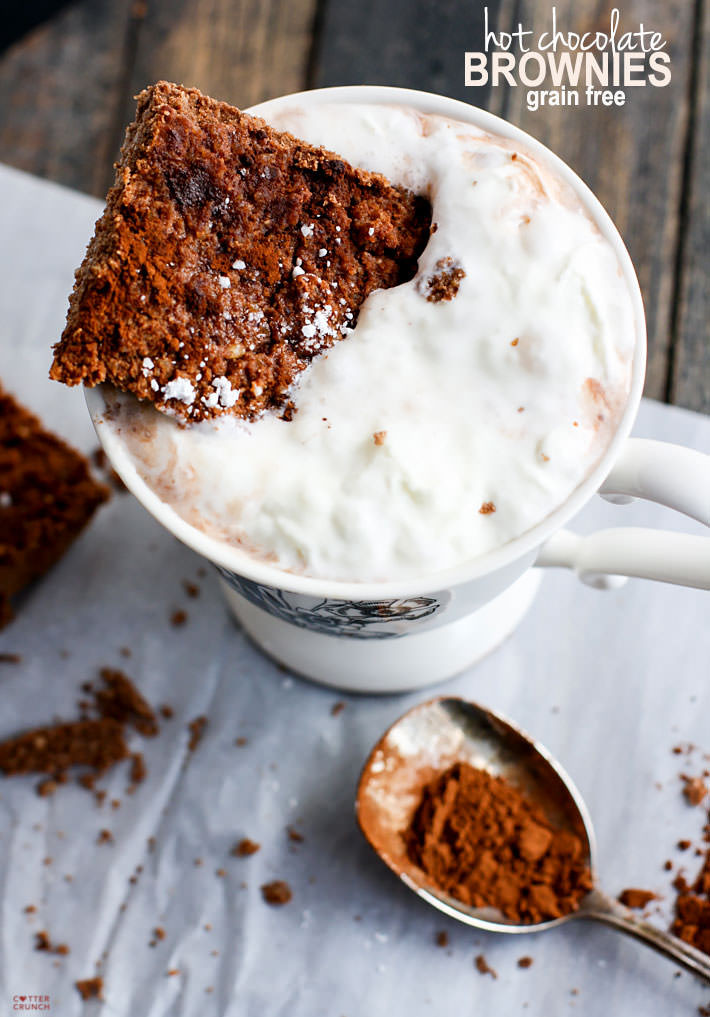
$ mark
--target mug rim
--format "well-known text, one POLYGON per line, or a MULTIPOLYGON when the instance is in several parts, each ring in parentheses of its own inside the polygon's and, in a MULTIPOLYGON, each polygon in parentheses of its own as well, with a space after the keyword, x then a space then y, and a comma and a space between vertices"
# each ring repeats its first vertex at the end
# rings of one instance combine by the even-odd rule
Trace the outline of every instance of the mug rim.
POLYGON ((626 404, 611 441, 592 470, 562 503, 537 524, 497 548, 453 566, 402 579, 364 582, 322 579, 287 571, 254 557, 241 548, 212 537, 186 521, 142 480, 122 441, 105 420, 104 386, 84 389, 87 405, 98 437, 115 471, 144 508, 180 541, 216 565, 247 580, 287 592, 320 598, 354 601, 374 601, 430 594, 480 579, 532 554, 584 506, 604 482, 633 426, 639 408, 645 377, 647 336, 642 296, 633 263, 617 228, 595 194, 561 158, 522 129, 489 112, 459 100, 424 91, 380 85, 349 85, 301 91, 272 99, 249 108, 246 112, 265 117, 276 107, 324 102, 409 106, 422 113, 450 117, 519 143, 552 168, 574 191, 586 212, 615 251, 633 305, 635 337, 630 386, 626 404))

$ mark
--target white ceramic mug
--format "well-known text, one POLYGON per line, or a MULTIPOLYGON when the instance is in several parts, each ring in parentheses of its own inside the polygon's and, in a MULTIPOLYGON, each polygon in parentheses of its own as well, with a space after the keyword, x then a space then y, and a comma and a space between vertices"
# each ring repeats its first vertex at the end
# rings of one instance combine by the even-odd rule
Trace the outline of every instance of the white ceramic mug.
POLYGON ((87 390, 87 401, 99 438, 112 464, 133 494, 168 530, 215 565, 221 573, 226 599, 243 627, 266 652, 299 674, 338 688, 366 692, 392 692, 424 686, 454 675, 490 651, 518 624, 537 590, 540 572, 532 566, 560 566, 574 570, 585 581, 597 586, 616 585, 621 577, 634 576, 710 590, 710 538, 637 528, 609 529, 582 538, 561 528, 596 492, 621 503, 639 497, 666 505, 710 526, 710 457, 692 450, 658 442, 629 438, 641 397, 645 373, 646 335, 642 301, 634 269, 618 232, 595 196, 561 160, 519 129, 486 112, 456 100, 416 91, 374 86, 348 86, 281 97, 255 107, 251 112, 265 116, 288 105, 305 106, 322 103, 402 104, 426 113, 448 116, 511 139, 529 149, 571 185, 593 220, 615 249, 634 304, 636 339, 630 395, 616 432, 602 459, 571 496, 543 521, 514 540, 471 561, 420 579, 377 583, 325 581, 284 571, 206 535, 186 522, 152 492, 138 474, 119 437, 105 423, 102 389, 87 390))

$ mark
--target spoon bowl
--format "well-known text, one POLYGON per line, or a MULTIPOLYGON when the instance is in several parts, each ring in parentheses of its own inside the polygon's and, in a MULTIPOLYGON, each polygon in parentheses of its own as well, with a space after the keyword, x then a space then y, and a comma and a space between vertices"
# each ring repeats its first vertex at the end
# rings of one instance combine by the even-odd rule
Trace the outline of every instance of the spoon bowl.
POLYGON ((545 747, 503 717, 475 703, 452 697, 440 697, 416 706, 394 723, 377 742, 364 766, 358 786, 356 812, 360 828, 374 850, 395 874, 424 901, 459 921, 490 932, 527 933, 543 931, 577 918, 595 919, 632 935, 710 982, 710 956, 635 916, 625 907, 596 888, 595 839, 591 820, 581 795, 566 772, 545 747), (522 923, 506 918, 497 908, 473 908, 441 892, 408 856, 404 837, 420 801, 423 786, 458 761, 506 779, 539 806, 553 825, 580 838, 595 886, 582 900, 578 910, 558 918, 537 923, 522 923))

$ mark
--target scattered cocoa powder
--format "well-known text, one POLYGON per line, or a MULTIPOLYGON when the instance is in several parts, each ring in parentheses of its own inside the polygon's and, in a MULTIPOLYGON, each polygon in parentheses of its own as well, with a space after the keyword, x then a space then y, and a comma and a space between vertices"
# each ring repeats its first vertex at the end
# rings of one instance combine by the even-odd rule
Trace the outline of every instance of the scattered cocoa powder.
POLYGON ((260 850, 260 844, 248 838, 242 838, 233 848, 231 854, 237 857, 247 857, 254 854, 260 850))
POLYGON ((688 803, 692 806, 696 806, 702 803, 708 792, 708 788, 700 777, 688 777, 681 774, 681 778, 684 782, 683 793, 688 803))
POLYGON ((480 954, 476 956, 474 963, 476 968, 480 974, 484 975, 489 974, 494 979, 498 978, 497 972, 488 964, 484 955, 480 954))
POLYGON ((471 907, 496 907, 510 920, 522 923, 535 923, 559 917, 578 909, 581 898, 592 888, 592 879, 581 838, 551 825, 540 808, 507 781, 464 763, 456 763, 424 787, 420 803, 404 836, 408 858, 421 868, 438 889, 471 907))
POLYGON ((704 855, 702 867, 695 880, 690 885, 682 874, 677 875, 673 885, 678 893, 675 905, 675 916, 671 931, 683 940, 710 955, 710 848, 704 855))
POLYGON ((288 883, 281 880, 274 880, 261 886, 262 896, 265 902, 271 905, 278 906, 288 903, 292 898, 292 892, 288 883))
POLYGON ((103 1000, 103 979, 98 976, 92 978, 76 981, 75 986, 81 996, 82 1000, 87 1001, 91 999, 96 999, 103 1000))
POLYGON ((653 900, 658 899, 657 894, 651 891, 637 888, 626 888, 619 894, 618 899, 625 906, 632 909, 643 909, 653 900))
POLYGON ((208 723, 208 718, 202 715, 195 718, 187 725, 190 733, 190 738, 188 744, 188 751, 193 752, 196 750, 201 741, 208 723))
POLYGON ((479 509, 479 514, 485 515, 495 513, 496 507, 494 503, 489 501, 483 503, 479 509))
POLYGON ((96 708, 101 716, 112 718, 125 725, 132 725, 142 736, 151 737, 160 733, 155 712, 129 678, 120 670, 105 667, 99 672, 105 687, 94 692, 96 708))
POLYGON ((127 788, 130 793, 138 783, 142 783, 147 775, 147 769, 144 758, 142 753, 133 753, 131 757, 130 779, 132 787, 127 788))
POLYGON ((68 945, 64 943, 57 944, 53 944, 47 931, 43 930, 35 933, 35 950, 42 952, 47 952, 61 956, 65 956, 70 953, 70 949, 68 945))

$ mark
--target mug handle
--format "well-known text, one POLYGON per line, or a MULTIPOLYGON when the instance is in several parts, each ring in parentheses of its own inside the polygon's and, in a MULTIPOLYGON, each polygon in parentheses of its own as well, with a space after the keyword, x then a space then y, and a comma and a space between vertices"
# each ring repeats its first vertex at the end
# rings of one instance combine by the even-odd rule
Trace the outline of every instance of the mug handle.
MULTIPOLYGON (((710 589, 710 541, 708 537, 642 528, 618 528, 599 531, 589 536, 581 536, 562 529, 541 546, 536 565, 572 568, 582 581, 597 588, 613 588, 623 584, 625 577, 644 578, 701 589, 710 589)), ((626 441, 615 464, 599 492, 607 500, 621 505, 642 498, 669 507, 710 527, 710 456, 685 447, 652 440, 632 438, 626 441)))

